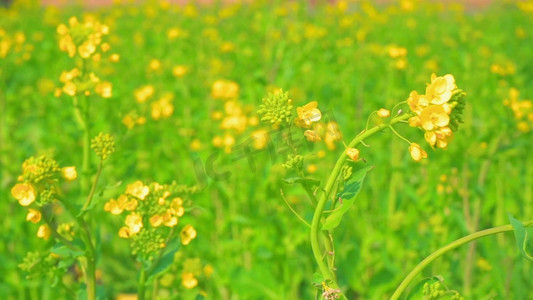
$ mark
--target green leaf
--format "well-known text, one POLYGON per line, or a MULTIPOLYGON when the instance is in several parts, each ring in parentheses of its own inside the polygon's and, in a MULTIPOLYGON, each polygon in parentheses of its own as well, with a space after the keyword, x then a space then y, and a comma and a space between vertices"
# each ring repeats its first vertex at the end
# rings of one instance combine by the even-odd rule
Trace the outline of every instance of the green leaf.
POLYGON ((520 250, 522 256, 530 261, 533 261, 533 256, 528 253, 528 244, 530 244, 530 236, 533 234, 531 228, 525 228, 523 224, 519 221, 514 218, 509 214, 509 218, 510 222, 513 227, 517 246, 520 250))
POLYGON ((316 286, 321 286, 325 279, 321 273, 315 272, 312 277, 312 284, 316 286))
POLYGON ((288 184, 301 183, 309 183, 312 185, 318 186, 320 183, 320 181, 316 179, 308 178, 296 177, 292 177, 290 178, 286 178, 282 181, 288 184))
POLYGON ((336 199, 342 199, 341 205, 332 212, 326 219, 322 226, 322 230, 330 230, 335 228, 339 225, 341 220, 343 216, 351 207, 355 201, 355 199, 361 188, 367 173, 369 171, 374 167, 370 166, 362 169, 356 172, 351 178, 348 183, 344 186, 344 190, 336 195, 336 199))
POLYGON ((83 256, 85 253, 83 251, 79 250, 74 250, 66 246, 62 245, 63 246, 57 246, 51 249, 51 252, 60 256, 65 257, 70 257, 75 258, 81 256, 83 256))
POLYGON ((173 263, 175 254, 179 249, 181 245, 180 241, 179 239, 175 239, 172 243, 170 243, 164 253, 159 260, 154 263, 156 263, 153 267, 150 273, 149 275, 148 273, 148 278, 150 278, 164 271, 173 263))

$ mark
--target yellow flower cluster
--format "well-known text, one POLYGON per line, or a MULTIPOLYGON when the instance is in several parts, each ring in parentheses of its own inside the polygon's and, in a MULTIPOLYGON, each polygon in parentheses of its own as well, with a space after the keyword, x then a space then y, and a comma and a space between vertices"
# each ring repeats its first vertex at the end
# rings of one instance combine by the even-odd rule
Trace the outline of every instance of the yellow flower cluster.
POLYGON ((13 59, 16 64, 20 64, 30 59, 35 48, 33 44, 27 42, 26 36, 22 31, 18 31, 11 35, 7 33, 4 29, 0 28, 0 58, 6 58, 10 53, 15 54, 10 57, 10 59, 13 59))
MULTIPOLYGON (((69 71, 63 71, 60 77, 60 81, 64 84, 60 91, 70 96, 74 96, 79 94, 87 96, 91 95, 93 92, 102 97, 103 98, 110 98, 112 95, 112 84, 107 81, 102 81, 92 72, 86 75, 82 74, 78 68, 75 68, 69 71)), ((56 96, 60 96, 59 92, 56 96)))
POLYGON ((80 23, 76 17, 71 17, 68 22, 68 26, 64 24, 60 24, 57 28, 57 32, 60 36, 59 46, 61 50, 68 53, 69 57, 73 57, 77 54, 84 59, 88 59, 98 51, 98 46, 102 46, 104 53, 108 45, 106 44, 102 44, 102 36, 109 34, 109 29, 107 26, 103 25, 96 21, 90 20, 80 23))
POLYGON ((393 59, 393 64, 395 68, 401 70, 406 68, 407 66, 407 58, 406 60, 407 53, 407 49, 402 47, 398 47, 393 45, 388 47, 387 52, 389 56, 389 57, 393 59))
MULTIPOLYGON (((21 206, 28 207, 28 211, 26 217, 27 221, 37 224, 42 220, 41 208, 46 205, 56 200, 57 187, 58 179, 61 177, 67 181, 71 181, 77 179, 77 172, 75 166, 60 168, 54 160, 43 156, 38 158, 32 157, 26 160, 22 166, 22 173, 18 178, 19 183, 16 183, 11 190, 11 195, 18 201, 21 206)), ((52 231, 47 224, 41 224, 37 232, 37 236, 41 238, 48 239, 52 231)))
MULTIPOLYGON (((107 43, 102 43, 102 36, 109 34, 109 28, 90 18, 85 23, 80 23, 76 17, 71 17, 68 22, 68 26, 64 24, 60 24, 57 28, 57 31, 60 36, 59 46, 62 51, 67 52, 70 57, 78 56, 85 60, 90 58, 94 61, 98 62, 101 58, 101 54, 109 51, 112 47, 107 43)), ((88 96, 94 93, 104 98, 108 98, 112 97, 112 84, 107 81, 103 81, 93 72, 87 70, 87 64, 84 60, 82 67, 78 68, 74 68, 69 71, 61 72, 60 80, 63 84, 62 88, 56 90, 55 95, 57 97, 64 93, 70 96, 83 95, 88 96)), ((110 61, 117 62, 119 59, 119 54, 111 54, 110 61)))
MULTIPOLYGON (((123 238, 129 238, 138 235, 148 224, 151 230, 164 227, 171 228, 177 226, 180 218, 184 215, 183 199, 180 197, 173 196, 169 186, 154 183, 150 185, 145 185, 141 180, 128 185, 124 194, 120 195, 117 199, 111 199, 105 204, 104 209, 114 215, 119 215, 126 211, 128 214, 125 219, 124 225, 118 232, 119 236, 123 238)), ((196 237, 196 230, 190 225, 186 225, 180 233, 182 244, 187 245, 190 241, 196 237)))
POLYGON ((334 121, 330 121, 326 123, 319 122, 322 117, 322 113, 318 108, 318 104, 315 100, 301 107, 297 107, 297 116, 294 120, 294 124, 298 127, 307 129, 304 133, 304 135, 308 141, 315 142, 324 141, 328 149, 332 150, 336 149, 336 142, 342 140, 342 136, 338 124, 334 121))
POLYGON ((156 95, 156 90, 153 85, 146 85, 139 88, 134 91, 134 97, 137 103, 139 103, 141 112, 136 109, 129 112, 122 118, 122 122, 128 129, 132 129, 136 125, 142 125, 146 123, 147 119, 144 115, 150 115, 153 120, 158 120, 167 119, 173 115, 174 111, 174 95, 169 92, 163 92, 158 100, 155 100, 149 103, 149 107, 144 105, 156 95))
POLYGON ((533 125, 533 100, 518 100, 520 94, 518 90, 512 87, 509 92, 509 98, 504 100, 504 105, 510 107, 513 113, 514 117, 517 122, 517 129, 522 132, 526 133, 530 131, 533 125))
MULTIPOLYGON (((438 77, 433 73, 431 77, 431 82, 426 89, 426 94, 420 96, 416 91, 412 91, 407 101, 410 109, 417 114, 409 120, 409 125, 413 127, 421 127, 425 132, 425 140, 433 147, 446 148, 450 139, 452 138, 452 131, 449 125, 450 121, 450 117, 453 107, 448 103, 457 87, 453 75, 448 74, 442 77, 438 77)), ((413 156, 414 160, 419 160, 426 155, 413 156)), ((420 147, 412 145, 412 149, 420 149, 420 147)))
MULTIPOLYGON (((220 121, 220 128, 226 132, 222 135, 218 135, 213 138, 212 143, 216 148, 224 148, 225 153, 231 153, 232 149, 236 142, 236 138, 244 134, 247 128, 257 126, 260 120, 255 116, 250 116, 252 108, 247 106, 243 106, 237 99, 239 95, 239 88, 238 84, 232 81, 222 80, 218 80, 213 83, 212 88, 211 96, 216 99, 224 100, 223 110, 216 110, 211 113, 211 118, 216 121, 220 121)), ((266 147, 268 140, 268 131, 260 129, 252 132, 251 137, 253 140, 252 146, 256 149, 262 149, 266 147)))
POLYGON ((238 98, 239 92, 239 85, 235 82, 228 80, 218 80, 213 83, 211 91, 211 95, 214 99, 218 99, 225 100, 234 99, 238 98))

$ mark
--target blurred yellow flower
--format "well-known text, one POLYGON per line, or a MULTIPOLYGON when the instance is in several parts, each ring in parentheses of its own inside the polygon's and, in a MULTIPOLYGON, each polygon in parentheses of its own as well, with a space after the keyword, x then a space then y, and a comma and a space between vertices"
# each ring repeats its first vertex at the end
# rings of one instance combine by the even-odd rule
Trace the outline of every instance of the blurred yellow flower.
POLYGON ((147 195, 148 195, 150 191, 148 186, 144 185, 141 181, 137 181, 133 183, 128 185, 125 193, 133 196, 141 200, 144 200, 147 195))
POLYGON ((161 62, 157 59, 152 59, 149 64, 149 69, 153 71, 159 70, 161 67, 161 62))
POLYGON ((141 230, 143 226, 142 219, 140 215, 136 213, 131 213, 126 217, 125 224, 129 229, 129 230, 132 235, 137 233, 141 230))
POLYGON ((134 93, 135 98, 138 103, 143 103, 147 101, 154 93, 154 87, 151 85, 147 85, 135 90, 134 93))
POLYGON ((118 233, 119 237, 124 238, 128 238, 132 236, 132 234, 129 228, 130 227, 121 227, 118 233))
POLYGON ((26 220, 31 222, 34 223, 38 223, 41 219, 41 212, 38 210, 30 208, 28 211, 26 218, 26 220))
POLYGON ((162 225, 163 223, 163 217, 161 215, 155 214, 157 215, 153 215, 149 220, 152 227, 158 227, 162 225))
POLYGON ((20 205, 25 206, 27 206, 34 202, 36 198, 36 194, 34 189, 32 185, 31 184, 23 183, 18 183, 11 189, 11 193, 13 197, 19 201, 20 205))
POLYGON ((51 230, 49 226, 46 224, 42 224, 38 229, 37 233, 37 237, 47 240, 48 240, 51 234, 51 230))
POLYGON ((355 161, 359 158, 359 153, 360 153, 358 149, 349 147, 351 148, 347 148, 346 151, 347 156, 352 160, 355 161))
POLYGON ((304 133, 304 135, 308 141, 314 142, 318 142, 322 140, 322 139, 319 133, 315 130, 306 130, 304 133))
POLYGON ((183 272, 182 275, 182 284, 185 288, 190 289, 191 289, 197 286, 198 282, 199 281, 195 278, 193 273, 189 272, 183 272))
POLYGON ((238 97, 239 91, 239 85, 235 82, 227 80, 218 80, 213 83, 211 92, 211 96, 216 99, 221 99, 225 100, 234 99, 238 97))
POLYGON ((182 65, 178 65, 173 68, 172 72, 175 77, 182 77, 187 74, 188 70, 188 68, 186 66, 182 65))
POLYGON ((95 86, 95 92, 99 95, 104 98, 110 98, 112 95, 112 84, 109 82, 105 81, 100 83, 95 86))
POLYGON ((382 108, 377 111, 377 113, 378 117, 382 118, 386 118, 390 116, 390 111, 386 109, 382 108))
POLYGON ((182 198, 178 197, 177 197, 173 199, 170 205, 170 209, 171 213, 179 217, 183 216, 184 213, 183 202, 182 198))
POLYGON ((71 181, 75 180, 77 177, 77 171, 75 166, 71 166, 69 167, 65 167, 61 169, 61 174, 66 180, 71 181))
POLYGON ((268 141, 269 141, 268 132, 266 129, 260 129, 252 132, 251 134, 253 141, 253 148, 258 150, 266 148, 268 141))
POLYGON ((180 233, 181 241, 183 245, 188 245, 197 235, 197 233, 193 226, 189 225, 186 225, 182 230, 180 233))
POLYGON ((115 215, 118 215, 122 213, 128 201, 128 199, 126 195, 120 195, 117 200, 113 199, 110 199, 104 206, 104 210, 109 212, 115 215))
POLYGON ((161 99, 151 104, 151 115, 154 120, 158 120, 163 118, 167 118, 171 116, 173 114, 174 110, 174 106, 171 102, 173 98, 167 97, 162 97, 161 99))
POLYGON ((119 62, 120 59, 120 55, 115 53, 113 55, 112 53, 109 57, 109 60, 112 62, 119 62))
POLYGON ((178 223, 178 219, 177 217, 172 215, 169 209, 163 215, 163 224, 168 227, 173 227, 177 225, 178 223))

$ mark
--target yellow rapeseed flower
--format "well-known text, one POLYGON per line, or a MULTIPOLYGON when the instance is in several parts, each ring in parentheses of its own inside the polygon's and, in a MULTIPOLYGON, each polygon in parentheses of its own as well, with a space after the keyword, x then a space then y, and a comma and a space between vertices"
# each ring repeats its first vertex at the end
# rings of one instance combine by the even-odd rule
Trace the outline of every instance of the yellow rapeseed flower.
POLYGON ((158 227, 162 225, 163 223, 163 217, 161 215, 157 214, 151 217, 149 221, 150 221, 150 225, 153 227, 158 227))
POLYGON ((211 92, 211 96, 216 99, 228 100, 237 98, 239 93, 239 85, 235 82, 227 80, 218 80, 213 83, 211 92))
POLYGON ((351 148, 347 148, 346 151, 347 156, 352 160, 355 161, 359 158, 359 153, 360 153, 358 149, 349 147, 351 148))
POLYGON ((124 238, 128 238, 132 236, 132 234, 129 228, 130 227, 121 227, 118 233, 119 237, 124 238))
POLYGON ((65 167, 61 169, 61 175, 68 181, 72 181, 76 179, 77 177, 77 171, 75 166, 71 166, 69 167, 65 167))
POLYGON ((171 213, 179 217, 183 216, 184 213, 183 202, 182 198, 178 197, 177 197, 173 199, 170 205, 170 209, 171 213))
POLYGON ((449 113, 446 109, 446 107, 442 105, 431 105, 421 111, 419 118, 421 127, 427 131, 432 130, 436 128, 443 127, 448 125, 450 120, 449 113))
POLYGON ((148 186, 144 185, 141 181, 137 181, 133 183, 128 185, 125 193, 133 196, 141 200, 144 200, 147 195, 148 195, 150 191, 148 186))
POLYGON ((23 183, 18 183, 11 189, 11 193, 13 197, 19 201, 19 204, 23 206, 27 206, 34 202, 36 198, 36 195, 35 190, 31 184, 23 183))
POLYGON ((126 217, 125 224, 128 227, 131 234, 135 234, 139 232, 142 228, 143 227, 142 218, 139 214, 135 213, 131 213, 126 217))
POLYGON ((192 225, 186 225, 182 230, 180 233, 181 241, 183 245, 187 245, 197 236, 197 232, 196 231, 192 225))
POLYGON ((390 116, 390 111, 386 109, 382 108, 377 111, 377 113, 378 117, 382 118, 386 118, 390 116))
POLYGON ((42 216, 40 211, 35 209, 30 208, 28 211, 26 218, 26 220, 31 222, 34 223, 38 223, 41 219, 42 216))
POLYGON ((415 143, 411 143, 409 147, 409 151, 411 156, 413 159, 414 160, 418 162, 425 158, 427 158, 427 153, 421 148, 419 144, 415 143))
POLYGON ((301 107, 297 107, 297 112, 298 116, 295 120, 295 124, 299 127, 306 128, 310 128, 311 124, 320 120, 322 116, 321 111, 317 107, 319 102, 313 101, 301 107))
POLYGON ((182 77, 187 74, 188 70, 187 66, 179 65, 173 68, 172 72, 175 77, 182 77))
POLYGON ((426 91, 426 97, 428 98, 430 103, 435 104, 443 104, 447 102, 451 99, 452 93, 457 87, 453 75, 449 74, 438 78, 434 72, 431 76, 431 83, 427 86, 426 91))
POLYGON ((37 237, 47 240, 48 240, 51 234, 51 230, 49 226, 46 224, 42 224, 38 229, 37 233, 37 237))
POLYGON ((195 278, 193 273, 189 272, 183 272, 182 275, 182 284, 185 288, 190 289, 191 289, 197 286, 198 284, 198 280, 195 278))

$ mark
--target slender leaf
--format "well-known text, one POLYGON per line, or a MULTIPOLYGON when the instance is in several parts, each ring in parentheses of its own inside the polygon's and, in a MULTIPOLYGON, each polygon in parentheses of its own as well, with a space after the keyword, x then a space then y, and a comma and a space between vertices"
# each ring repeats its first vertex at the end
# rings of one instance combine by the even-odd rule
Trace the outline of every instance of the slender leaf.
POLYGON ((530 244, 530 237, 532 234, 532 230, 529 228, 525 228, 523 224, 519 221, 514 218, 509 214, 509 218, 510 222, 513 227, 517 246, 520 250, 523 257, 530 261, 533 261, 533 256, 528 253, 528 244, 530 244))
POLYGON ((344 190, 336 195, 336 199, 341 199, 341 205, 332 212, 326 219, 322 226, 322 230, 330 230, 335 228, 339 225, 342 218, 345 213, 350 209, 354 202, 361 188, 367 173, 369 171, 373 168, 373 166, 362 169, 356 172, 347 183, 344 187, 344 190))

